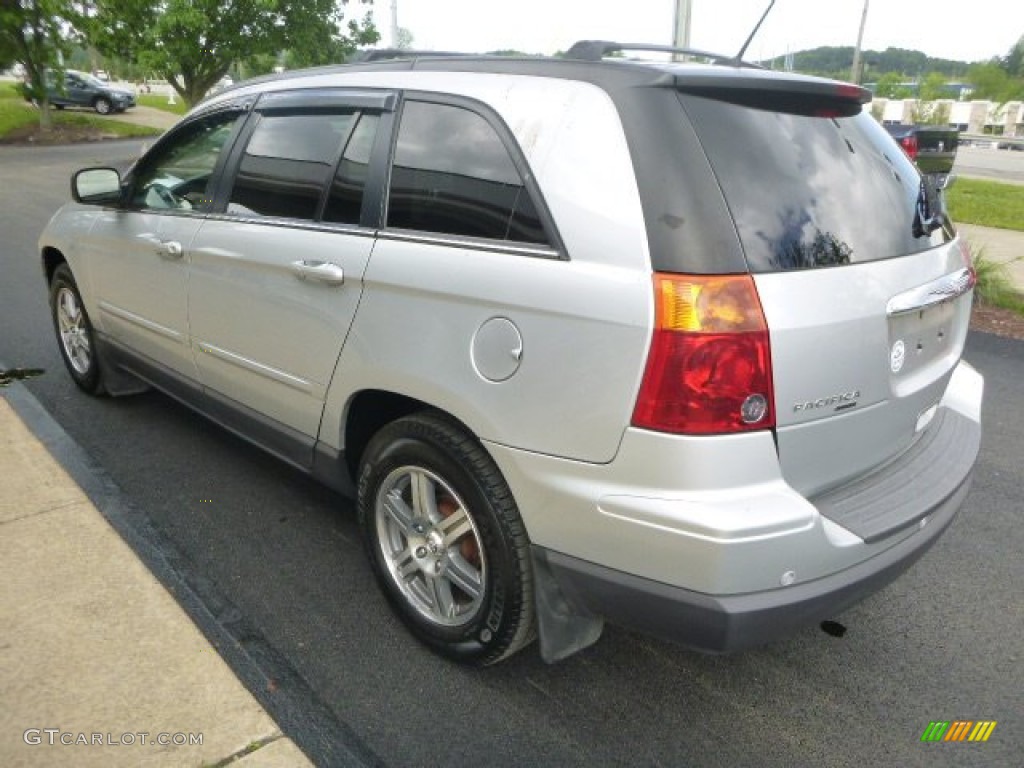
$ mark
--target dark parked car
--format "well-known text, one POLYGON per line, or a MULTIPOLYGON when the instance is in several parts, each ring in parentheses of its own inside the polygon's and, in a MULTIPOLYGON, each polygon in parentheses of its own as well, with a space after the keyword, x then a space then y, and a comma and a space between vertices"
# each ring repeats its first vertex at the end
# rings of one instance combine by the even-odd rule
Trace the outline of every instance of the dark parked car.
MULTIPOLYGON (((66 107, 85 107, 93 109, 100 114, 109 114, 113 112, 120 112, 136 105, 135 98, 132 92, 114 87, 87 73, 67 69, 64 75, 63 87, 59 87, 52 75, 48 77, 48 94, 50 103, 59 109, 66 107)), ((31 100, 30 94, 26 93, 26 98, 31 100)))
POLYGON ((933 125, 919 125, 889 124, 884 127, 901 146, 918 167, 922 173, 947 175, 952 171, 959 142, 959 130, 933 125))

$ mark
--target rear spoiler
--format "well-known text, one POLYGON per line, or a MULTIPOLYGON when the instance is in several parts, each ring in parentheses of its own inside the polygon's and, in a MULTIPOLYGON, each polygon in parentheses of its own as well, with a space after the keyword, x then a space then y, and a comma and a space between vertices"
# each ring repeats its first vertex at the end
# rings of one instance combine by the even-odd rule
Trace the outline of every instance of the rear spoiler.
POLYGON ((860 113, 863 105, 871 102, 873 95, 868 89, 849 83, 827 79, 755 70, 716 69, 712 68, 696 73, 676 71, 670 85, 678 91, 751 107, 816 116, 833 117, 851 116, 860 113))

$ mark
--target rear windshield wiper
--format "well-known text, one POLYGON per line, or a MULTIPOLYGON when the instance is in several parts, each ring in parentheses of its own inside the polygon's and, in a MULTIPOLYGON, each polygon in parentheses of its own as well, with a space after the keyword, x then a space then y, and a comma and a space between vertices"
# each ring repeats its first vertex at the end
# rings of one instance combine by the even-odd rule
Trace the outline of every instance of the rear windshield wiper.
POLYGON ((936 230, 944 227, 947 218, 939 191, 933 181, 926 175, 922 177, 915 206, 915 214, 912 231, 913 236, 917 238, 930 236, 936 230))

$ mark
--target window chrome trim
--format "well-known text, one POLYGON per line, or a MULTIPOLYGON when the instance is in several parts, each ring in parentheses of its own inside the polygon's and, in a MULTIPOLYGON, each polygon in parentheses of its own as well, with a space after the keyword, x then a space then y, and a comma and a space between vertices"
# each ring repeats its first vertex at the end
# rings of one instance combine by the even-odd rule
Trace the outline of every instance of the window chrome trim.
POLYGON ((247 224, 334 234, 373 238, 378 234, 376 230, 352 224, 286 218, 282 217, 269 217, 247 216, 243 214, 233 214, 226 212, 207 214, 205 220, 212 222, 225 222, 237 224, 247 224))
POLYGON ((480 239, 450 235, 422 233, 418 231, 391 229, 377 233, 378 240, 384 240, 450 247, 472 250, 513 254, 557 260, 564 260, 560 252, 549 246, 531 245, 509 241, 480 239))
POLYGON ((974 286, 976 279, 970 269, 965 267, 954 272, 899 294, 890 299, 886 308, 889 317, 924 310, 933 306, 953 300, 969 292, 974 286))

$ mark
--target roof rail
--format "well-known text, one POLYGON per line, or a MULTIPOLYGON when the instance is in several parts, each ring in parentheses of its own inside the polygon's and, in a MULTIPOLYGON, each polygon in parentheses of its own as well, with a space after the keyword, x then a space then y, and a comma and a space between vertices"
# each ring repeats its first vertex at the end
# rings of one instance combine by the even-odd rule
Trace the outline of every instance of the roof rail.
POLYGON ((403 59, 437 57, 454 57, 478 55, 462 52, 453 52, 443 51, 388 48, 384 49, 366 49, 357 51, 348 58, 346 63, 362 63, 398 59, 403 59))
POLYGON ((599 61, 612 53, 627 51, 643 51, 678 54, 710 59, 713 63, 752 68, 764 68, 759 65, 743 61, 738 57, 695 49, 656 44, 620 43, 608 41, 592 40, 577 41, 566 53, 564 57, 589 61, 599 61))

